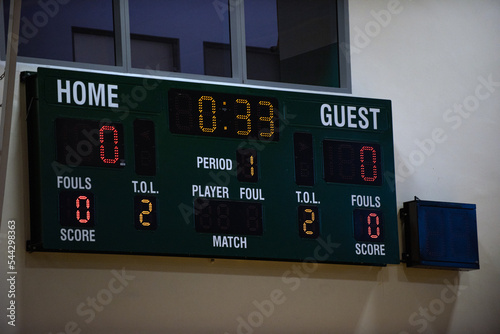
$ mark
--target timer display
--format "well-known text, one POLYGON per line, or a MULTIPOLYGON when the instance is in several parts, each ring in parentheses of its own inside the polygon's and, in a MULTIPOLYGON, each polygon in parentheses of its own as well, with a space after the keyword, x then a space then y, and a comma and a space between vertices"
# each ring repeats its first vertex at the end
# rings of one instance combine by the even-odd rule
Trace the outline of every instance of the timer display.
POLYGON ((37 72, 23 73, 28 104, 27 123, 30 182, 31 239, 28 244, 29 251, 47 251, 143 254, 271 260, 382 265, 399 263, 399 254, 392 132, 391 101, 243 87, 69 71, 39 68, 37 72))
POLYGON ((205 92, 171 89, 169 93, 169 106, 170 130, 175 133, 221 137, 226 137, 243 139, 248 138, 277 141, 279 140, 279 106, 277 100, 272 98, 205 92))

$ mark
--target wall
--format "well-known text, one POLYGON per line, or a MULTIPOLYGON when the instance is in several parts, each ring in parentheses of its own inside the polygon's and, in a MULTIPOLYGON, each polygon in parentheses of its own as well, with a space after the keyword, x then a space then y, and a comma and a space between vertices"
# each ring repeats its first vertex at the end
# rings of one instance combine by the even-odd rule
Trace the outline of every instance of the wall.
POLYGON ((498 223, 500 194, 500 173, 498 167, 500 152, 498 128, 500 124, 500 38, 500 1, 384 1, 350 1, 350 23, 351 43, 352 65, 353 95, 391 99, 393 103, 398 205, 418 195, 421 199, 477 203, 478 232, 481 270, 466 272, 406 268, 403 264, 381 268, 337 265, 306 266, 296 263, 134 256, 35 253, 27 254, 24 250, 28 221, 26 131, 24 127, 24 104, 22 96, 17 95, 5 209, 2 215, 0 246, 0 333, 305 333, 500 333, 500 265, 498 260, 500 231, 498 223), (16 265, 15 298, 8 298, 6 241, 8 220, 15 220, 16 242, 16 265), (15 300, 16 327, 9 326, 5 315, 9 300, 15 300))

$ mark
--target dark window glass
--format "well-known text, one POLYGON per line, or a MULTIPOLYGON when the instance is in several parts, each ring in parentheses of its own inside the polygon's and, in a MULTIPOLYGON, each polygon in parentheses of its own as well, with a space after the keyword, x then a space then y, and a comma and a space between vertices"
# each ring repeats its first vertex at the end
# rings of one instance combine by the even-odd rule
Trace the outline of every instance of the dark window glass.
POLYGON ((231 77, 230 32, 228 10, 221 10, 222 1, 204 0, 187 0, 183 1, 169 0, 129 0, 129 7, 130 14, 131 50, 132 67, 164 70, 187 73, 213 75, 231 77), (134 36, 142 37, 134 40, 134 36))
MULTIPOLYGON (((75 61, 107 65, 115 65, 114 37, 113 32, 113 14, 112 1, 93 0, 77 1, 52 1, 22 0, 22 6, 19 36, 19 56, 68 61, 75 61)), ((4 5, 4 16, 7 24, 10 4, 5 0, 4 5)))
POLYGON ((336 0, 317 0, 313 1, 293 0, 254 0, 245 2, 245 21, 247 64, 247 75, 250 79, 335 87, 340 87, 339 72, 337 6, 336 0))

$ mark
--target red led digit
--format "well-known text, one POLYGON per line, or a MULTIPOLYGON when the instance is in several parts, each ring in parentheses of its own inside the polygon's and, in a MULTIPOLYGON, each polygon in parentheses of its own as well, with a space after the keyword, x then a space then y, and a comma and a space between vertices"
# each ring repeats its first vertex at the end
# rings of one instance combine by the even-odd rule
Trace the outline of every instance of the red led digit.
POLYGON ((88 222, 90 219, 90 199, 86 196, 80 195, 76 200, 76 218, 79 222, 84 224, 88 222), (85 218, 82 218, 82 216, 81 211, 85 209, 84 208, 80 208, 81 204, 81 201, 85 201, 85 206, 86 210, 85 218))
POLYGON ((380 234, 380 221, 379 216, 375 213, 371 213, 367 216, 368 234, 370 238, 375 239, 379 238, 380 234))
POLYGON ((114 126, 112 125, 105 125, 100 128, 99 132, 100 148, 100 157, 103 162, 107 164, 114 164, 118 161, 119 157, 118 138, 118 132, 114 126), (113 158, 106 158, 105 150, 105 137, 104 135, 105 131, 109 131, 113 133, 113 158))
POLYGON ((371 182, 375 181, 377 178, 377 168, 376 164, 377 162, 376 151, 373 147, 369 146, 363 146, 360 151, 360 160, 361 164, 360 167, 361 177, 364 181, 371 182), (365 165, 370 166, 367 169, 371 168, 371 176, 367 176, 366 174, 365 165), (365 156, 366 152, 371 152, 372 158, 370 159, 366 159, 367 161, 365 162, 365 156))

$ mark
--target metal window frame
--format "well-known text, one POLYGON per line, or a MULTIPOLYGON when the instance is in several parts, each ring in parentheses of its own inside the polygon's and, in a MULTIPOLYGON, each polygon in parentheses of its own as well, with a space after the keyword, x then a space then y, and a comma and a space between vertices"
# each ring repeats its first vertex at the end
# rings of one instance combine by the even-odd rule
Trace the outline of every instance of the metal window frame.
MULTIPOLYGON (((229 14, 232 68, 232 77, 221 77, 196 74, 163 71, 154 69, 145 69, 131 68, 131 52, 129 6, 128 0, 112 0, 115 37, 115 66, 104 65, 28 57, 18 57, 19 62, 25 63, 82 69, 89 70, 155 76, 205 82, 216 82, 250 86, 265 87, 271 89, 277 89, 352 94, 350 58, 349 48, 344 46, 349 45, 349 19, 348 0, 337 0, 339 60, 340 87, 333 87, 296 84, 272 81, 251 80, 247 78, 246 59, 246 41, 245 37, 244 0, 234 2, 228 2, 228 8, 229 14)), ((4 25, 0 23, 0 57, 5 61, 5 33, 1 33, 4 25)), ((4 16, 0 15, 0 21, 3 21, 4 16)), ((0 14, 4 11, 0 7, 0 14)))
MULTIPOLYGON (((340 87, 334 87, 287 83, 283 82, 267 81, 248 79, 247 76, 246 57, 242 56, 243 76, 243 83, 261 86, 294 90, 296 90, 330 92, 348 94, 352 93, 350 58, 349 48, 343 48, 342 46, 349 45, 349 21, 348 0, 337 0, 337 16, 338 34, 339 56, 339 65, 340 87)), ((244 17, 244 5, 242 6, 238 6, 241 11, 239 20, 242 26, 243 34, 238 41, 243 43, 242 48, 243 48, 242 52, 246 52, 245 47, 246 45, 244 29, 245 24, 244 17)), ((241 0, 243 4, 245 0, 241 0)))

